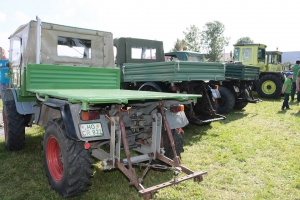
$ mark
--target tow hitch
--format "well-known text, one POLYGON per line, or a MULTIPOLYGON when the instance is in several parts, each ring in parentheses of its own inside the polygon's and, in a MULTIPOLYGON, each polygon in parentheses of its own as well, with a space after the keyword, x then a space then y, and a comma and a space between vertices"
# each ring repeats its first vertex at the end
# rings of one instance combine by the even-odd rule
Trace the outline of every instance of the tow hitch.
POLYGON ((129 145, 128 144, 126 138, 125 126, 123 120, 122 114, 122 110, 119 108, 119 120, 121 132, 121 136, 124 147, 126 158, 126 162, 115 160, 115 166, 120 169, 129 180, 129 184, 133 185, 137 188, 139 193, 143 196, 144 199, 150 199, 154 197, 154 192, 159 189, 169 186, 178 184, 179 183, 193 178, 195 181, 199 182, 203 180, 202 175, 208 173, 205 171, 195 172, 182 165, 179 157, 176 152, 175 147, 174 141, 169 124, 168 123, 164 109, 160 102, 160 109, 162 117, 162 121, 167 131, 168 136, 172 149, 174 156, 173 160, 169 158, 158 152, 156 152, 155 157, 159 160, 167 164, 168 165, 164 165, 150 164, 153 159, 149 159, 149 164, 138 163, 134 163, 134 159, 130 157, 129 145), (147 188, 142 185, 144 178, 147 173, 151 168, 156 168, 169 170, 173 170, 174 178, 173 180, 147 188), (140 178, 138 178, 134 168, 131 166, 138 165, 145 168, 140 178), (182 172, 188 175, 180 178, 179 179, 178 175, 182 172))

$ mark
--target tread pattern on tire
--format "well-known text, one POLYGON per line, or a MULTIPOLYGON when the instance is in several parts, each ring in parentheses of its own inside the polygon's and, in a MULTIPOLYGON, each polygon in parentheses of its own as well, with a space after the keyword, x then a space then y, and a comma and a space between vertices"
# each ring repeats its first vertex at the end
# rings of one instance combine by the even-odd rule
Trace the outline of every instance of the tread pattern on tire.
POLYGON ((235 102, 235 98, 231 91, 227 88, 223 86, 220 86, 219 90, 222 100, 222 104, 219 104, 218 107, 218 113, 220 114, 224 114, 228 113, 234 108, 235 102))
POLYGON ((15 102, 16 101, 12 100, 11 101, 7 101, 5 102, 4 111, 4 123, 7 123, 3 126, 5 126, 5 136, 7 133, 7 137, 5 137, 6 146, 8 150, 20 150, 24 148, 25 146, 25 133, 24 116, 18 113, 16 107, 15 102))
POLYGON ((268 75, 265 75, 259 79, 256 86, 256 90, 259 96, 263 98, 278 98, 280 96, 282 88, 283 83, 282 82, 280 78, 276 76, 271 74, 266 74, 268 75), (274 93, 269 95, 264 93, 261 88, 263 83, 268 80, 273 81, 276 86, 276 89, 274 93))
POLYGON ((44 137, 43 146, 44 163, 46 171, 46 175, 48 178, 49 183, 54 190, 63 197, 73 197, 79 195, 88 190, 92 183, 91 181, 91 177, 93 173, 91 167, 93 160, 90 155, 89 151, 84 148, 84 142, 70 139, 66 136, 62 120, 55 120, 55 121, 48 123, 44 137), (63 168, 64 170, 62 180, 58 183, 54 181, 50 173, 47 163, 46 153, 46 149, 47 139, 51 136, 56 138, 60 145, 61 153, 62 151, 63 168))

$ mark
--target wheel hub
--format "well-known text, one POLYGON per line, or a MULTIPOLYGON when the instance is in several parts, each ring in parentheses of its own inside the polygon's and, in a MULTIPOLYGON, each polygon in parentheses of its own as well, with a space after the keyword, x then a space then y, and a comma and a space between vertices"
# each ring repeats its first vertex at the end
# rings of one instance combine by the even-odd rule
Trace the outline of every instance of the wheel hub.
POLYGON ((263 92, 264 93, 269 95, 274 93, 276 90, 276 85, 273 81, 269 80, 268 80, 264 82, 261 87, 263 92))
POLYGON ((50 173, 52 177, 56 182, 60 182, 62 180, 63 174, 63 167, 62 156, 60 146, 58 142, 55 137, 54 138, 53 136, 48 139, 46 147, 46 153, 47 163, 50 173))

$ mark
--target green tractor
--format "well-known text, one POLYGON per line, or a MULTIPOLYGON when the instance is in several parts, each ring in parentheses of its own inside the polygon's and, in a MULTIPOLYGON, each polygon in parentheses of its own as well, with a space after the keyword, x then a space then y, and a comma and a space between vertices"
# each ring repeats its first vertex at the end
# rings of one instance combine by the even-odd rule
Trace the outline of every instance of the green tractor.
POLYGON ((260 73, 259 78, 254 88, 257 92, 260 97, 267 98, 276 98, 280 96, 282 88, 283 83, 285 79, 284 71, 282 71, 281 58, 282 52, 276 51, 271 51, 267 52, 266 49, 267 46, 263 44, 235 44, 234 47, 234 51, 233 60, 236 62, 241 62, 245 65, 256 66, 260 67, 260 73))

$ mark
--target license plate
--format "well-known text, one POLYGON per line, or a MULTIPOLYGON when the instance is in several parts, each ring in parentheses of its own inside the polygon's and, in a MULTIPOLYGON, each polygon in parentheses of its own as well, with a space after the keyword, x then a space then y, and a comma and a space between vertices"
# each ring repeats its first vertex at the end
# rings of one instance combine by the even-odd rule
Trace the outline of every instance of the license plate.
POLYGON ((94 123, 90 124, 80 124, 80 128, 81 136, 84 137, 88 137, 103 136, 103 132, 102 128, 101 123, 94 123))

